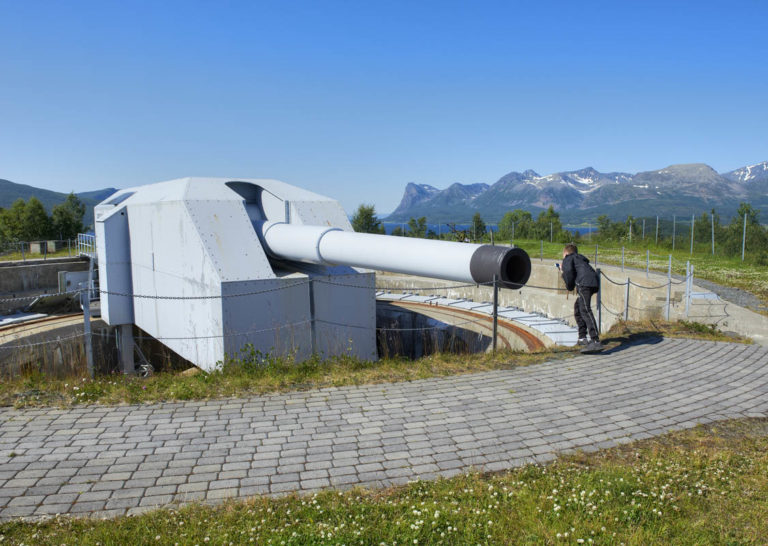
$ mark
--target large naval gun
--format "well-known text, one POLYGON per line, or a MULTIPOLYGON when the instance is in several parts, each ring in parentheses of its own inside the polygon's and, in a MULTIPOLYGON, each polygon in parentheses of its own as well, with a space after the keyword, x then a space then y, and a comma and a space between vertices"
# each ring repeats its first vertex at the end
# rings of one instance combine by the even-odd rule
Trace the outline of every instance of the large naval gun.
MULTIPOLYGON (((498 282, 501 287, 520 288, 527 282, 532 267, 525 251, 505 247, 355 233, 338 201, 272 179, 186 178, 120 190, 95 208, 98 263, 102 317, 109 325, 120 326, 122 338, 127 340, 133 324, 197 366, 210 371, 225 358, 251 346, 259 352, 307 358, 314 352, 325 356, 349 354, 366 359, 376 358, 376 311, 373 269, 478 284, 498 282)), ((133 362, 123 361, 124 370, 129 372, 133 362)))

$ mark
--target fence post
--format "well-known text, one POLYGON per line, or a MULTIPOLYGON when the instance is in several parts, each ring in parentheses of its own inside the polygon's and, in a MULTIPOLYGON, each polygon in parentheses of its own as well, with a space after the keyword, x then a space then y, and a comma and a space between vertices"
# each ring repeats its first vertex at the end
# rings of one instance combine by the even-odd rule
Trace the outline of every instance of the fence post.
MULTIPOLYGON (((22 261, 25 262, 24 241, 23 243, 23 241, 19 244, 21 244, 21 247, 22 261)), ((742 260, 743 262, 743 257, 742 260)))
POLYGON ((687 319, 689 316, 690 292, 690 261, 686 261, 686 272, 685 295, 685 313, 687 319))
POLYGON ((543 240, 541 240, 540 243, 540 261, 543 261, 543 240))
POLYGON ((694 234, 695 220, 695 216, 692 213, 691 233, 690 250, 690 254, 691 256, 693 252, 694 234))
POLYGON ((68 244, 68 256, 71 257, 71 239, 69 239, 67 240, 68 244))
POLYGON ((659 222, 659 218, 657 214, 656 218, 656 222, 655 239, 655 244, 658 245, 658 240, 659 222))
POLYGON ((598 243, 596 243, 595 246, 595 267, 597 267, 598 263, 598 243))
POLYGON ((490 231, 490 241, 492 246, 495 246, 494 239, 494 233, 492 229, 490 231))
POLYGON ((83 289, 81 284, 80 298, 83 311, 84 323, 84 339, 86 356, 87 372, 90 378, 94 378, 94 366, 92 345, 90 311, 90 287, 83 289))
POLYGON ((622 247, 622 271, 624 271, 625 267, 625 249, 623 245, 622 247))
POLYGON ((632 223, 630 219, 629 226, 629 241, 631 245, 632 239, 632 223))
POLYGON ((624 319, 625 322, 628 321, 629 307, 630 284, 630 279, 628 276, 626 284, 625 302, 624 319))
POLYGON ((745 212, 744 217, 743 229, 742 250, 742 259, 741 257, 742 262, 744 261, 745 257, 745 243, 746 233, 747 219, 747 215, 745 212))
POLYGON ((666 300, 666 319, 668 323, 670 319, 671 294, 672 286, 672 256, 670 253, 669 257, 668 276, 668 280, 666 300))
POLYGON ((711 215, 711 234, 712 252, 713 257, 715 253, 715 242, 714 221, 714 211, 711 215))
POLYGON ((598 278, 597 304, 598 318, 598 323, 597 328, 598 334, 601 334, 602 316, 602 300, 601 295, 602 273, 600 268, 597 268, 596 271, 598 278))
POLYGON ((645 222, 646 222, 645 218, 643 218, 642 225, 642 240, 644 240, 645 236, 645 222))
POLYGON ((676 238, 676 217, 677 216, 673 215, 673 225, 672 244, 672 248, 673 252, 675 250, 676 238))
POLYGON ((493 279, 493 328, 492 349, 495 354, 497 347, 498 314, 498 288, 497 275, 494 274, 493 279))
POLYGON ((317 343, 316 320, 314 285, 313 281, 310 277, 308 285, 310 323, 310 345, 311 353, 313 356, 318 354, 317 343))
POLYGON ((646 278, 649 278, 649 264, 650 252, 647 248, 646 255, 646 278))
POLYGON ((694 275, 694 266, 695 265, 691 264, 690 269, 690 279, 689 300, 689 306, 691 306, 690 301, 692 298, 693 285, 694 275))

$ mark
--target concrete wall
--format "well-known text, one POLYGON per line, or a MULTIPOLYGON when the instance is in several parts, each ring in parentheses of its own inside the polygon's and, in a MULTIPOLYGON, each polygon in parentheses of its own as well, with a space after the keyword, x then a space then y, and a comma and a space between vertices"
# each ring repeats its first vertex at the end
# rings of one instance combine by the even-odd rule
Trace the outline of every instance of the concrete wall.
POLYGON ((42 291, 56 291, 58 287, 58 271, 83 271, 89 269, 87 260, 76 258, 58 258, 45 260, 29 260, 25 262, 0 262, 0 294, 11 294, 35 290, 42 291))
MULTIPOLYGON (((717 298, 693 297, 688 314, 685 310, 685 283, 672 285, 670 320, 688 320, 715 325, 722 330, 735 332, 749 337, 759 344, 768 345, 768 317, 717 298)), ((499 302, 503 305, 518 307, 526 311, 538 312, 550 317, 565 319, 570 324, 575 325, 573 318, 574 294, 566 292, 554 260, 533 260, 532 273, 527 286, 520 290, 501 289, 499 302)), ((667 276, 651 272, 647 277, 644 271, 622 271, 620 267, 599 265, 605 276, 618 283, 626 283, 628 277, 634 283, 645 287, 630 286, 628 320, 661 319, 665 317, 666 288, 667 276)), ((624 316, 626 297, 626 286, 618 286, 603 277, 602 286, 602 299, 603 307, 601 327, 604 332, 624 316)), ((452 282, 411 276, 377 273, 377 288, 390 287, 406 291, 410 288, 456 285, 452 282)), ((434 293, 481 302, 492 300, 492 289, 483 285, 433 291, 434 293)), ((693 292, 703 297, 708 291, 694 284, 693 292)), ((593 300, 593 309, 597 315, 595 298, 593 300)))

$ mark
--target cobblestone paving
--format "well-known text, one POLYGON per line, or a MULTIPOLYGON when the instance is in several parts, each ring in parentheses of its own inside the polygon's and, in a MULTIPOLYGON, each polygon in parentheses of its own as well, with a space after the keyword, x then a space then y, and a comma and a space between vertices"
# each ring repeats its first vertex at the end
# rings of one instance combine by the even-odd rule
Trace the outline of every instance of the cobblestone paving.
POLYGON ((21 410, 0 408, 0 519, 61 513, 107 516, 136 513, 153 507, 202 500, 213 502, 226 498, 355 485, 378 486, 403 483, 410 479, 452 475, 470 468, 496 470, 553 459, 557 452, 574 449, 593 450, 725 418, 768 415, 768 349, 756 346, 684 340, 667 340, 630 346, 612 352, 510 370, 402 383, 331 389, 239 399, 132 406, 21 410))

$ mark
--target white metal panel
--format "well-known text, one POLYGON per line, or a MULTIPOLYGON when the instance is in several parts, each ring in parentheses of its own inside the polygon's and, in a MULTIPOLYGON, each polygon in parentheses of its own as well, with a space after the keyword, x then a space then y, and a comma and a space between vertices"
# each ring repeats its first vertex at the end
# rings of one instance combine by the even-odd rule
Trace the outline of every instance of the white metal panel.
POLYGON ((345 212, 337 201, 325 199, 327 200, 316 200, 308 201, 290 200, 291 206, 291 223, 295 224, 325 226, 331 226, 340 228, 346 231, 352 231, 353 229, 345 212))
POLYGON ((134 311, 132 298, 121 294, 133 294, 130 252, 130 236, 126 206, 110 206, 96 208, 101 208, 95 222, 96 243, 98 260, 99 289, 103 292, 100 295, 101 318, 109 325, 133 324, 134 320, 134 311))
POLYGON ((311 355, 309 282, 305 275, 292 275, 287 277, 239 282, 226 282, 222 284, 222 313, 225 339, 224 348, 227 355, 235 358, 246 344, 252 344, 254 348, 265 354, 294 355, 301 361, 311 355))
MULTIPOLYGON (((196 237, 203 245, 208 256, 216 269, 218 277, 222 282, 242 281, 255 279, 274 278, 275 276, 245 208, 244 201, 189 201, 185 203, 194 226, 196 237)), ((172 232, 170 237, 177 237, 172 232)))
POLYGON ((222 336, 221 302, 217 297, 221 290, 218 274, 207 255, 204 246, 183 202, 179 201, 162 201, 156 202, 130 206, 131 255, 135 315, 135 324, 185 358, 206 369, 213 365, 223 357, 223 341, 222 336), (202 297, 209 299, 193 299, 202 297))
POLYGON ((375 277, 373 273, 347 275, 335 275, 331 278, 314 277, 312 287, 313 305, 315 312, 315 328, 314 351, 321 356, 342 355, 354 356, 366 360, 373 360, 377 359, 376 342, 376 300, 374 291, 375 277))

